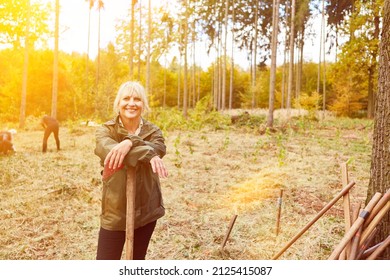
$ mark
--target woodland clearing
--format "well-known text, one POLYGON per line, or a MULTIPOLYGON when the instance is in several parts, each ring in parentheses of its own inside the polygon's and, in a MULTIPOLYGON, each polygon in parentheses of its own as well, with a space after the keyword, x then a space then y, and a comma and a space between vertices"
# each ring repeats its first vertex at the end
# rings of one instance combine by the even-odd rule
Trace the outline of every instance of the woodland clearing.
MULTIPOLYGON (((340 164, 348 162, 350 180, 357 182, 351 193, 351 203, 364 202, 369 181, 373 124, 371 120, 328 117, 322 121, 311 121, 305 118, 294 118, 290 123, 271 132, 245 126, 229 125, 223 128, 177 129, 164 131, 168 152, 165 159, 170 175, 161 181, 166 215, 159 220, 149 248, 147 258, 153 260, 271 259, 293 236, 342 189, 340 164), (275 234, 277 211, 277 201, 280 189, 284 190, 279 236, 275 234), (238 216, 224 251, 220 249, 230 221, 234 214, 238 216)), ((41 154, 42 131, 36 127, 18 132, 14 140, 16 154, 0 157, 0 259, 75 260, 95 259, 99 221, 101 190, 100 162, 94 154, 94 128, 74 124, 61 127, 60 134, 62 150, 56 153, 53 135, 48 140, 49 153, 41 154)), ((340 200, 279 258, 292 259, 317 260, 326 259, 344 234, 343 208, 340 200)))

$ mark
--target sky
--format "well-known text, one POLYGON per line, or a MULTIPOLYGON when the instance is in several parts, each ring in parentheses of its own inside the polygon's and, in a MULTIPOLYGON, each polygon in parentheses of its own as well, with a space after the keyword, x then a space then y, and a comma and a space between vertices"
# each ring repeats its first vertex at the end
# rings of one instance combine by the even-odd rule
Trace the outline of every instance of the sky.
MULTIPOLYGON (((60 31, 59 48, 64 51, 70 53, 74 51, 81 53, 87 53, 88 43, 88 18, 89 8, 87 0, 60 0, 60 31)), ((130 0, 107 0, 103 2, 105 6, 101 13, 101 48, 105 48, 109 42, 115 43, 115 38, 116 34, 115 27, 119 19, 126 18, 130 5, 130 0)), ((95 7, 91 14, 91 22, 90 45, 89 53, 91 58, 96 57, 97 53, 97 40, 98 13, 95 7)), ((317 39, 306 42, 304 50, 304 60, 318 62, 319 56, 318 48, 319 44, 319 33, 317 39)), ((206 69, 210 64, 212 59, 204 59, 207 57, 204 44, 200 44, 196 51, 199 53, 197 60, 197 64, 201 66, 206 69)), ((246 58, 246 54, 235 50, 235 63, 244 68, 249 68, 249 63, 246 58)), ((279 65, 283 62, 282 48, 281 47, 277 56, 279 65)), ((41 0, 41 2, 51 2, 54 7, 55 0, 41 0)), ((320 19, 317 19, 315 25, 319 30, 320 26, 320 19)), ((152 5, 163 2, 160 0, 152 0, 152 5)), ((54 46, 54 39, 50 46, 54 46)), ((143 1, 145 6, 148 1, 143 1)), ((227 54, 231 54, 230 49, 227 54)))

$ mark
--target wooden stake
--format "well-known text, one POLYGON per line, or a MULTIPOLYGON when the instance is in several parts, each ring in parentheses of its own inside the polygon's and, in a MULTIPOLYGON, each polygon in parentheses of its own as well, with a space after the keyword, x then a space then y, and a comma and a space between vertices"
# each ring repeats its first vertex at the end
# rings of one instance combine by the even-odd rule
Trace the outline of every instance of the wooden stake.
POLYGON ((297 234, 284 246, 280 252, 275 255, 274 255, 272 259, 275 260, 279 258, 292 244, 310 228, 320 217, 334 205, 337 201, 355 185, 355 181, 353 181, 343 188, 341 192, 326 205, 309 223, 297 234))
POLYGON ((278 236, 280 229, 280 223, 281 213, 282 201, 283 193, 283 189, 280 189, 280 193, 277 204, 278 204, 277 223, 276 221, 276 236, 278 236))
POLYGON ((365 259, 371 255, 377 248, 383 244, 383 241, 369 248, 364 251, 361 257, 363 259, 365 259))
POLYGON ((351 227, 350 229, 345 235, 342 239, 339 244, 334 250, 328 259, 333 260, 338 259, 339 256, 341 252, 356 233, 363 224, 365 219, 370 212, 378 201, 379 201, 382 195, 380 193, 376 193, 365 208, 364 209, 358 218, 351 227))
POLYGON ((237 217, 237 215, 234 215, 231 220, 229 225, 228 230, 223 241, 221 248, 221 250, 223 250, 226 244, 231 232, 237 217))
MULTIPOLYGON (((352 223, 351 218, 350 199, 349 192, 347 192, 343 197, 344 218, 345 224, 345 232, 348 232, 350 228, 352 223)), ((348 168, 347 164, 346 162, 341 165, 342 173, 342 185, 344 186, 348 184, 349 183, 348 168)), ((349 259, 350 249, 351 244, 347 244, 346 248, 344 249, 340 255, 340 259, 342 260, 349 259)))
POLYGON ((363 254, 368 247, 370 246, 373 241, 378 230, 378 228, 375 228, 371 233, 365 242, 361 245, 360 244, 359 253, 356 259, 360 260, 361 259, 363 258, 363 254))
POLYGON ((126 260, 133 260, 134 238, 135 212, 135 201, 136 183, 135 168, 129 166, 127 170, 126 195, 127 202, 126 217, 126 244, 125 248, 126 260))

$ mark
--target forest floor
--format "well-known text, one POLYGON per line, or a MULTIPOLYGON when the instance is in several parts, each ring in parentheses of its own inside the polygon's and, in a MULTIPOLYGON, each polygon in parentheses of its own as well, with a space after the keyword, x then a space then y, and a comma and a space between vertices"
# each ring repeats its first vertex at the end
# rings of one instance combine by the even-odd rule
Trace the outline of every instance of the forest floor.
MULTIPOLYGON (((331 118, 325 121, 298 121, 274 132, 260 133, 258 129, 231 126, 226 129, 203 129, 195 131, 164 131, 168 152, 164 160, 169 170, 169 177, 162 180, 162 186, 166 215, 159 220, 149 248, 147 258, 153 260, 224 260, 270 259, 331 200, 342 189, 340 164, 348 162, 349 179, 357 183, 351 192, 351 203, 364 203, 369 180, 373 121, 331 118), (280 232, 276 237, 276 226, 278 198, 281 188, 284 192, 281 211, 280 232), (225 248, 221 251, 221 245, 233 215, 238 215, 225 248)), ((43 131, 38 129, 19 131, 14 138, 16 154, 0 157, 0 259, 75 260, 95 259, 99 221, 101 193, 100 161, 94 154, 95 141, 94 136, 95 127, 75 126, 60 128, 62 150, 57 153, 53 136, 49 137, 49 151, 45 154, 40 153, 43 131)), ((315 260, 327 259, 344 234, 343 206, 340 200, 279 258, 315 260)))

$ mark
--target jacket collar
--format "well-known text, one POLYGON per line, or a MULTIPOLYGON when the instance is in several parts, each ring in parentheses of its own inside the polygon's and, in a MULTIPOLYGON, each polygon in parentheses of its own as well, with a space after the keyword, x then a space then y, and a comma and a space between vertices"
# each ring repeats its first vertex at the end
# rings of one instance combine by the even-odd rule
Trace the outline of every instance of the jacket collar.
MULTIPOLYGON (((154 126, 148 121, 143 118, 142 117, 143 126, 142 124, 141 130, 138 136, 144 139, 157 130, 158 129, 154 126)), ((116 117, 106 122, 105 125, 112 126, 114 126, 115 129, 118 133, 123 135, 127 137, 128 133, 124 128, 124 127, 120 125, 119 113, 116 117)))

